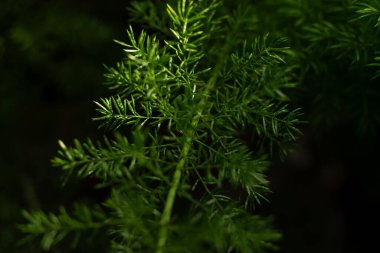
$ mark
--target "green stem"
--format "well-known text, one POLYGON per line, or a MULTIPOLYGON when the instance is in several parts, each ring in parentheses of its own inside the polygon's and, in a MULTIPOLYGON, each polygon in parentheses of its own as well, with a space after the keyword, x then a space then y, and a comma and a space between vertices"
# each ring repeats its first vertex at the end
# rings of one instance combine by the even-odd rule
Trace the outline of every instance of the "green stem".
MULTIPOLYGON (((166 243, 168 235, 168 224, 169 224, 172 211, 174 204, 174 202, 177 192, 181 178, 182 171, 185 165, 187 156, 192 143, 192 137, 189 137, 194 134, 195 130, 191 130, 189 136, 184 144, 180 161, 178 162, 174 173, 171 187, 168 193, 163 213, 160 222, 159 240, 158 241, 157 253, 163 253, 166 243)), ((192 123, 197 124, 196 118, 194 116, 192 123)))
MULTIPOLYGON (((193 141, 193 137, 197 127, 200 117, 201 117, 206 100, 202 99, 198 105, 198 112, 193 118, 191 122, 191 126, 190 130, 186 134, 187 138, 185 140, 182 151, 180 160, 177 164, 173 177, 172 184, 167 196, 163 213, 160 222, 160 226, 158 245, 156 253, 163 253, 166 243, 168 235, 168 225, 170 221, 172 211, 174 204, 174 202, 178 189, 184 167, 185 166, 189 151, 193 141)), ((212 84, 213 87, 216 81, 217 75, 212 75, 216 77, 211 77, 209 84, 212 84)), ((211 88, 209 88, 204 92, 207 93, 206 98, 211 88)))
POLYGON ((210 92, 214 87, 218 78, 218 75, 222 68, 226 59, 227 59, 231 44, 230 41, 232 36, 229 36, 226 41, 225 45, 221 51, 220 58, 218 62, 212 72, 209 80, 208 80, 206 88, 201 96, 201 99, 197 105, 198 110, 196 112, 191 121, 190 128, 184 134, 186 137, 182 150, 179 162, 178 162, 173 176, 172 183, 167 196, 162 216, 160 221, 160 225, 159 236, 156 253, 164 253, 164 250, 168 236, 168 226, 170 222, 172 212, 179 185, 181 180, 182 172, 185 166, 190 148, 191 148, 195 133, 197 129, 198 123, 202 115, 206 105, 208 97, 210 92))

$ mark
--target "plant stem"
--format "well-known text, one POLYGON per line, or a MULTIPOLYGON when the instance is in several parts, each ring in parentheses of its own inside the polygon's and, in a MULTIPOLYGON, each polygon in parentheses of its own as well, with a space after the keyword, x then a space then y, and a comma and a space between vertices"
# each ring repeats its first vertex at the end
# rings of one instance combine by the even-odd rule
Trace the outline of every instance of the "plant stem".
POLYGON ((182 170, 184 169, 190 148, 192 145, 194 135, 197 129, 198 123, 203 113, 210 92, 214 87, 216 83, 219 73, 224 63, 228 56, 228 52, 231 45, 230 41, 228 38, 223 48, 220 59, 211 74, 211 76, 207 83, 206 89, 202 95, 201 99, 197 105, 198 110, 196 112, 191 121, 190 128, 184 134, 186 137, 181 154, 181 158, 177 164, 173 177, 172 184, 167 196, 162 216, 160 221, 160 225, 159 236, 156 253, 164 253, 164 250, 168 236, 168 225, 170 221, 175 199, 178 189, 182 174, 182 170))
MULTIPOLYGON (((174 173, 171 187, 168 193, 164 209, 160 223, 159 239, 158 242, 157 253, 163 253, 164 248, 166 244, 166 242, 168 235, 168 224, 169 224, 172 211, 179 184, 180 183, 182 171, 185 165, 187 156, 192 143, 192 136, 196 129, 192 129, 189 134, 184 144, 180 161, 177 164, 176 169, 174 173)), ((197 124, 195 116, 191 124, 197 124)))

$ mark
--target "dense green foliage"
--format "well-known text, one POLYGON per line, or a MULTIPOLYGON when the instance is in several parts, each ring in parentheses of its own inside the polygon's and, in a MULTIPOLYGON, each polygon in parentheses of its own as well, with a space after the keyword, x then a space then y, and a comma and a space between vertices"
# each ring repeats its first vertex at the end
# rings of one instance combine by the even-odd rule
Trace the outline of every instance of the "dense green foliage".
POLYGON ((380 122, 380 109, 379 105, 380 93, 377 83, 379 71, 378 62, 380 49, 379 28, 378 22, 379 18, 380 4, 379 0, 334 0, 330 1, 286 0, 274 1, 259 1, 257 14, 264 30, 278 32, 290 40, 293 48, 297 53, 297 61, 300 67, 299 77, 305 92, 293 98, 301 102, 306 111, 308 120, 319 135, 323 132, 343 124, 351 124, 357 129, 357 133, 362 135, 375 134, 380 122))
MULTIPOLYGON (((294 85, 293 67, 285 63, 286 57, 291 54, 283 39, 273 38, 266 34, 247 36, 248 28, 253 18, 244 4, 232 12, 218 1, 189 1, 183 0, 173 5, 167 5, 168 25, 172 35, 164 35, 165 39, 161 41, 143 31, 136 35, 132 28, 128 29, 128 43, 119 42, 124 48, 125 58, 114 67, 108 68, 107 83, 116 95, 96 102, 100 116, 94 119, 101 122, 101 126, 116 132, 114 137, 105 137, 102 143, 89 140, 82 143, 76 139, 72 147, 68 147, 61 141, 59 155, 53 159, 53 164, 72 174, 82 177, 95 177, 101 180, 97 187, 105 187, 110 190, 110 196, 96 207, 78 205, 71 215, 63 207, 58 214, 45 214, 39 211, 24 212, 30 223, 20 227, 32 235, 42 235, 41 247, 46 251, 72 233, 79 237, 85 230, 106 228, 112 252, 253 252, 262 252, 275 246, 271 243, 279 238, 279 234, 271 228, 267 219, 250 213, 256 203, 260 203, 269 187, 264 173, 268 166, 268 158, 273 154, 286 155, 288 144, 296 139, 299 110, 289 110, 286 104, 287 97, 283 90, 294 85), (252 143, 245 136, 255 137, 252 143)), ((146 3, 136 2, 133 6, 135 12, 144 11, 146 3)))
POLYGON ((299 110, 288 109, 302 106, 316 137, 332 129, 348 125, 363 137, 375 135, 380 123, 380 91, 378 86, 380 41, 379 36, 380 0, 299 0, 217 1, 182 1, 161 1, 135 1, 130 5, 131 21, 139 24, 144 30, 128 28, 128 42, 116 41, 124 47, 125 57, 114 67, 107 67, 107 84, 114 94, 96 102, 98 115, 95 119, 108 135, 101 141, 76 141, 67 147, 61 140, 59 155, 53 159, 53 164, 64 169, 70 181, 70 175, 99 180, 97 187, 109 192, 105 200, 95 205, 79 204, 72 208, 62 208, 55 214, 33 211, 23 213, 30 223, 20 226, 33 238, 42 236, 41 245, 46 250, 73 235, 73 247, 90 234, 107 242, 111 252, 262 252, 275 247, 273 243, 281 236, 272 228, 268 219, 255 214, 255 206, 262 201, 269 190, 265 173, 273 157, 284 157, 298 132, 299 110), (290 89, 299 85, 300 89, 290 89))

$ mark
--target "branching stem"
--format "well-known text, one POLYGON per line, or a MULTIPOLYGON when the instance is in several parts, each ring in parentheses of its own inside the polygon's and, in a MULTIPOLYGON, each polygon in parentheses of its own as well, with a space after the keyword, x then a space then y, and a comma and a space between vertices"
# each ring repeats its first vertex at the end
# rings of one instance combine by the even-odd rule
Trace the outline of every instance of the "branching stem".
POLYGON ((182 148, 181 157, 176 167, 173 177, 171 187, 168 193, 165 204, 162 216, 160 222, 160 226, 158 242, 157 249, 156 253, 164 253, 164 250, 168 236, 168 226, 170 221, 175 199, 177 193, 183 170, 185 166, 190 148, 191 148, 195 133, 200 119, 206 106, 208 97, 210 92, 214 87, 217 81, 218 75, 222 68, 225 61, 229 57, 228 53, 230 49, 231 45, 230 40, 231 36, 229 36, 223 48, 218 62, 212 72, 209 80, 208 80, 206 88, 203 93, 201 99, 197 105, 196 113, 193 117, 191 121, 190 128, 185 133, 186 138, 182 148))

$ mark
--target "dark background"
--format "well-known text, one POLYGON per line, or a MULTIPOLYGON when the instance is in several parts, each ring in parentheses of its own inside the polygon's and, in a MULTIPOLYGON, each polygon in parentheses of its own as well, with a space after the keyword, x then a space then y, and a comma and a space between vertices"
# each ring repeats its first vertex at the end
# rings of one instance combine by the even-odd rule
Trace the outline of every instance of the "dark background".
POLYGON ((54 212, 61 205, 71 206, 74 201, 96 198, 91 182, 71 182, 62 188, 62 172, 57 168, 53 168, 50 163, 58 148, 57 139, 61 139, 69 143, 76 137, 83 141, 87 136, 96 138, 101 133, 91 119, 95 114, 93 101, 108 94, 103 84, 104 64, 112 65, 121 58, 121 50, 112 39, 124 39, 127 24, 126 9, 128 1, 80 1, 68 0, 62 1, 0 0, 0 141, 0 252, 41 252, 37 242, 19 246, 15 245, 22 236, 16 228, 16 224, 24 222, 21 213, 21 209, 41 209, 54 212))
MULTIPOLYGON (((95 0, 79 1, 67 0, 63 1, 1 0, 0 5, 0 205, 0 252, 40 252, 37 241, 32 245, 17 245, 18 240, 22 237, 15 224, 23 222, 20 211, 24 209, 41 209, 54 212, 60 205, 69 205, 78 200, 85 201, 100 198, 90 181, 72 181, 63 187, 61 170, 51 167, 49 160, 56 154, 58 138, 70 143, 73 138, 99 137, 102 133, 91 119, 95 114, 93 101, 108 94, 103 84, 104 64, 112 65, 121 58, 121 48, 111 40, 126 40, 125 29, 128 23, 127 10, 128 1, 105 1, 95 0)), ((372 132, 358 134, 357 128, 358 118, 340 118, 339 110, 335 114, 316 108, 309 98, 317 95, 318 89, 302 88, 295 106, 304 107, 305 119, 311 122, 303 126, 303 135, 297 143, 295 150, 284 163, 276 162, 269 174, 272 185, 271 203, 262 209, 275 216, 276 225, 283 233, 280 253, 313 253, 366 252, 376 245, 377 233, 370 230, 376 226, 379 209, 379 147, 378 127, 374 127, 372 132), (328 114, 334 123, 326 128, 323 124, 314 124, 310 117, 317 114, 328 114)), ((333 97, 342 95, 333 89, 329 95, 333 97)), ((342 110, 350 100, 338 105, 342 110)))

